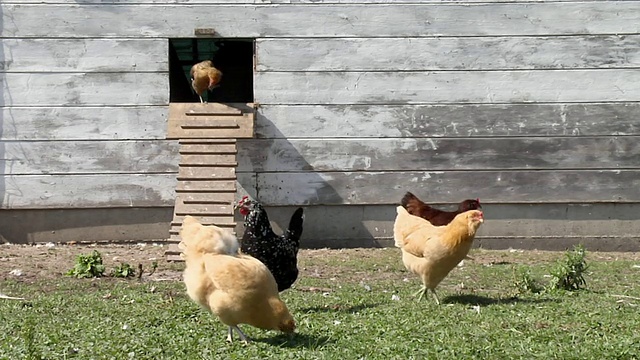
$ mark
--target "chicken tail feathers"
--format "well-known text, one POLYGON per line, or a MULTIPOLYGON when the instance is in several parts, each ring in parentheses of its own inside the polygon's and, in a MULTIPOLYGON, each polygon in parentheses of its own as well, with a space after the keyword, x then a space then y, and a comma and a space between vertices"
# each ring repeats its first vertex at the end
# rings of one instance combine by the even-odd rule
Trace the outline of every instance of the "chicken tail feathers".
POLYGON ((302 234, 303 229, 304 213, 303 208, 298 208, 294 213, 290 219, 289 226, 287 231, 289 238, 294 239, 298 241, 302 234))
POLYGON ((401 200, 401 205, 406 209, 410 202, 420 201, 415 195, 410 192, 407 192, 401 200))

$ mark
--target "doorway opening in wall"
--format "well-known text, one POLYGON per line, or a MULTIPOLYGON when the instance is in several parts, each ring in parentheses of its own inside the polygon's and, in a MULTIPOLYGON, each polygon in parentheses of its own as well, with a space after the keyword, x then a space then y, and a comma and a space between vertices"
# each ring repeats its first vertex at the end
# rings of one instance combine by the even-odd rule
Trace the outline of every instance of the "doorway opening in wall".
POLYGON ((203 96, 204 100, 210 103, 214 102, 221 103, 250 103, 254 101, 253 87, 254 39, 184 38, 169 39, 170 102, 200 102, 199 97, 191 87, 190 70, 193 65, 204 60, 211 60, 216 68, 223 73, 220 86, 206 92, 203 96))

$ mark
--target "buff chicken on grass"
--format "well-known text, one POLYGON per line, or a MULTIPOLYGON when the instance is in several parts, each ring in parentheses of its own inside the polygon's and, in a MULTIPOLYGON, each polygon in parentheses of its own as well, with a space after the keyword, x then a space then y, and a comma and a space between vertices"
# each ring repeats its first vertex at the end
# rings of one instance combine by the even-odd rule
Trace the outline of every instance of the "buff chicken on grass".
POLYGON ((435 289, 456 265, 466 257, 472 245, 476 232, 484 220, 482 211, 472 210, 458 214, 447 226, 434 226, 425 219, 409 214, 404 207, 398 206, 393 231, 395 246, 401 248, 403 263, 407 270, 421 277, 423 286, 415 295, 422 299, 428 290, 433 293, 436 303, 440 303, 435 289))
POLYGON ((205 60, 192 66, 190 73, 192 87, 199 97, 202 104, 204 101, 202 96, 207 90, 211 90, 219 85, 222 77, 222 72, 215 68, 211 60, 205 60))
POLYGON ((238 324, 246 324, 266 330, 278 330, 288 333, 295 331, 295 322, 286 305, 279 297, 276 281, 267 267, 260 261, 250 256, 239 253, 239 243, 236 237, 226 230, 215 226, 203 226, 193 217, 186 215, 180 233, 181 239, 180 246, 185 263, 184 280, 189 297, 194 301, 217 316, 223 323, 229 327, 227 341, 233 341, 233 329, 237 332, 242 342, 249 342, 248 337, 239 329, 238 324))

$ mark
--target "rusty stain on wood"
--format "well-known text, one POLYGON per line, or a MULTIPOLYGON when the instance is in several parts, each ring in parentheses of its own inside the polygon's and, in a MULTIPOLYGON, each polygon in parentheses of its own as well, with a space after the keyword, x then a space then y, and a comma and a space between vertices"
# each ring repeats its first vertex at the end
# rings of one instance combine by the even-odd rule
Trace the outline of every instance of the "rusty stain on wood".
POLYGON ((214 28, 197 28, 195 29, 194 30, 194 35, 199 36, 213 36, 217 34, 214 28))

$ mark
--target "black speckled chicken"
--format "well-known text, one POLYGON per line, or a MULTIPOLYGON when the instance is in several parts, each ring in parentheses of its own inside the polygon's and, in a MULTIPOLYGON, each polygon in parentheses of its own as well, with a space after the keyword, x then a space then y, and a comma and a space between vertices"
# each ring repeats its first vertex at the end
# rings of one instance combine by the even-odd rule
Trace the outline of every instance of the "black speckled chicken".
POLYGON ((241 242, 241 251, 246 254, 258 259, 266 265, 276 280, 279 293, 291 287, 298 277, 297 258, 299 247, 299 242, 303 229, 303 209, 299 208, 295 211, 290 220, 288 229, 281 235, 276 235, 273 231, 267 213, 261 204, 244 196, 236 206, 245 218, 244 225, 244 232, 241 242))

